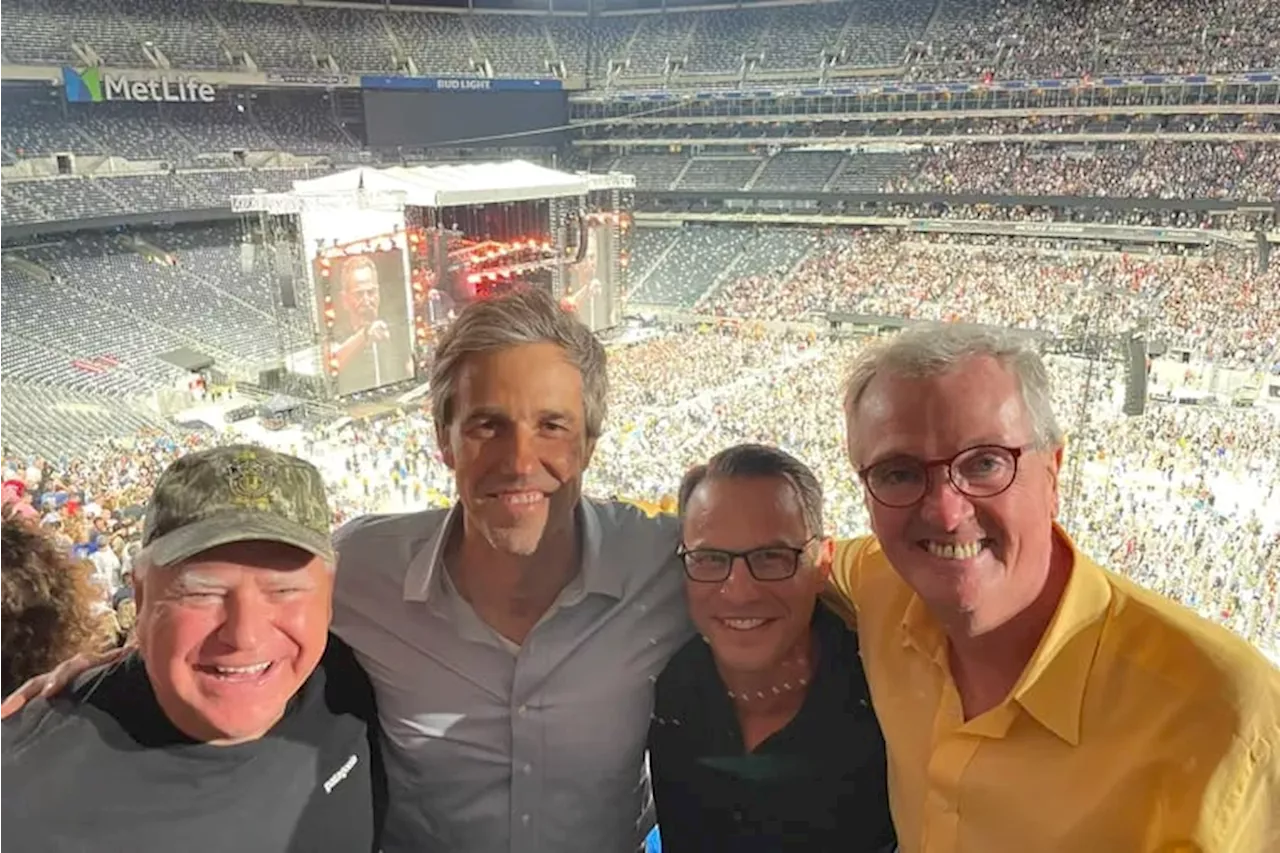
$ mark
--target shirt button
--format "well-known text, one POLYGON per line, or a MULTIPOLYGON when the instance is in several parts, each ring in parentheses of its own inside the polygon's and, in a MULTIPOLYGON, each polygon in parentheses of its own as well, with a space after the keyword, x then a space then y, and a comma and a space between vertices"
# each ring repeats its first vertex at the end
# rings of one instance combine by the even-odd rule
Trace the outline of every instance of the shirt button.
POLYGON ((522 772, 526 775, 530 774, 533 766, 529 763, 525 763, 522 768, 522 772))
POLYGON ((522 717, 526 716, 528 708, 527 705, 522 704, 522 705, 518 707, 517 712, 518 716, 522 717))
POLYGON ((521 817, 521 821, 524 826, 528 826, 531 820, 531 816, 528 814, 523 814, 521 817))
POLYGON ((734 821, 740 823, 742 820, 743 816, 741 811, 735 809, 732 815, 734 821))

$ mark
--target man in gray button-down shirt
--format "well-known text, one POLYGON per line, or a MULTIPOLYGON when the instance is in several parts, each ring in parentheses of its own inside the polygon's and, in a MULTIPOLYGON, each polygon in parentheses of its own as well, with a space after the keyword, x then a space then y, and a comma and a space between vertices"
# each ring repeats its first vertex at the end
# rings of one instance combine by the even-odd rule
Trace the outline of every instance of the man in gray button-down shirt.
POLYGON ((628 505, 582 499, 580 482, 603 424, 607 391, 605 352, 591 332, 544 293, 530 289, 469 305, 438 343, 431 384, 438 441, 444 461, 454 470, 460 501, 450 510, 361 518, 345 526, 334 539, 339 558, 333 628, 356 652, 375 685, 385 741, 391 803, 384 840, 386 853, 634 853, 654 821, 644 760, 654 681, 672 654, 692 633, 684 602, 674 519, 652 519, 628 505))

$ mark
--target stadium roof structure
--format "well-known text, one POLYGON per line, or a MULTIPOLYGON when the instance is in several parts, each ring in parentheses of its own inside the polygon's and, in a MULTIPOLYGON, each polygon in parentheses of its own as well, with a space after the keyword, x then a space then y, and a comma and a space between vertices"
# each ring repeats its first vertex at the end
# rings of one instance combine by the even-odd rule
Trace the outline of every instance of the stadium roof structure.
POLYGON ((563 172, 519 160, 505 162, 382 168, 361 167, 311 180, 295 181, 294 194, 302 196, 365 192, 401 196, 405 205, 436 208, 586 195, 591 187, 587 177, 563 172))

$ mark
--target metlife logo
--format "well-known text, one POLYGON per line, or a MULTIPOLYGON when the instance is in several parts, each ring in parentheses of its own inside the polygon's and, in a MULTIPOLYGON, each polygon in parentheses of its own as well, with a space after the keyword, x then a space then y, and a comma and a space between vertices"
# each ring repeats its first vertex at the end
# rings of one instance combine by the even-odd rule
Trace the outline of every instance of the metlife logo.
POLYGON ((212 85, 191 79, 174 79, 167 77, 131 80, 103 73, 97 68, 76 69, 71 67, 63 67, 64 94, 67 101, 75 103, 98 103, 108 101, 160 102, 180 103, 185 102, 210 103, 216 100, 216 90, 212 85))

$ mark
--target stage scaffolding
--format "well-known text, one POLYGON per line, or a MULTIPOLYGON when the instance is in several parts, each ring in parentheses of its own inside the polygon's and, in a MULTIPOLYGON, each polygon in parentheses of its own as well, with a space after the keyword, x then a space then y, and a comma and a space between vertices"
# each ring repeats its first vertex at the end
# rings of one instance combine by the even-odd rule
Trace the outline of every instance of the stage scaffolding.
MULTIPOLYGON (((307 211, 376 210, 394 212, 404 208, 404 193, 357 189, 348 191, 309 194, 256 192, 232 197, 232 211, 240 215, 242 234, 253 247, 255 266, 266 271, 273 290, 271 302, 276 336, 277 358, 271 368, 282 374, 311 377, 324 384, 324 395, 329 396, 322 331, 316 309, 317 295, 314 282, 308 273, 309 263, 301 233, 300 218, 307 211)), ((300 393, 306 389, 294 387, 292 391, 300 393)))
POLYGON ((1081 310, 1076 326, 1066 335, 1056 340, 1060 354, 1075 356, 1084 361, 1084 377, 1071 422, 1060 425, 1067 431, 1066 464, 1061 476, 1063 481, 1061 516, 1067 529, 1078 529, 1083 489, 1084 469, 1089 460, 1088 453, 1098 439, 1097 418, 1100 413, 1114 406, 1112 368, 1125 362, 1124 346, 1133 337, 1145 337, 1148 330, 1148 306, 1130 290, 1087 273, 1080 284, 1078 304, 1081 310))
MULTIPOLYGON (((575 311, 594 331, 618 326, 623 317, 634 176, 619 174, 595 175, 562 173, 518 161, 503 163, 384 169, 360 168, 296 183, 293 192, 258 192, 232 197, 232 210, 242 216, 242 228, 255 265, 272 284, 277 357, 274 367, 284 373, 310 375, 325 383, 329 397, 337 393, 329 337, 333 323, 327 300, 321 307, 308 241, 320 236, 343 243, 342 235, 315 231, 316 223, 341 221, 344 211, 390 213, 395 235, 404 239, 412 312, 414 358, 427 356, 439 325, 449 322, 465 302, 520 283, 546 288, 566 309, 575 311), (437 312, 441 300, 450 307, 437 312)), ((362 234, 351 237, 357 244, 370 236, 362 234)))

